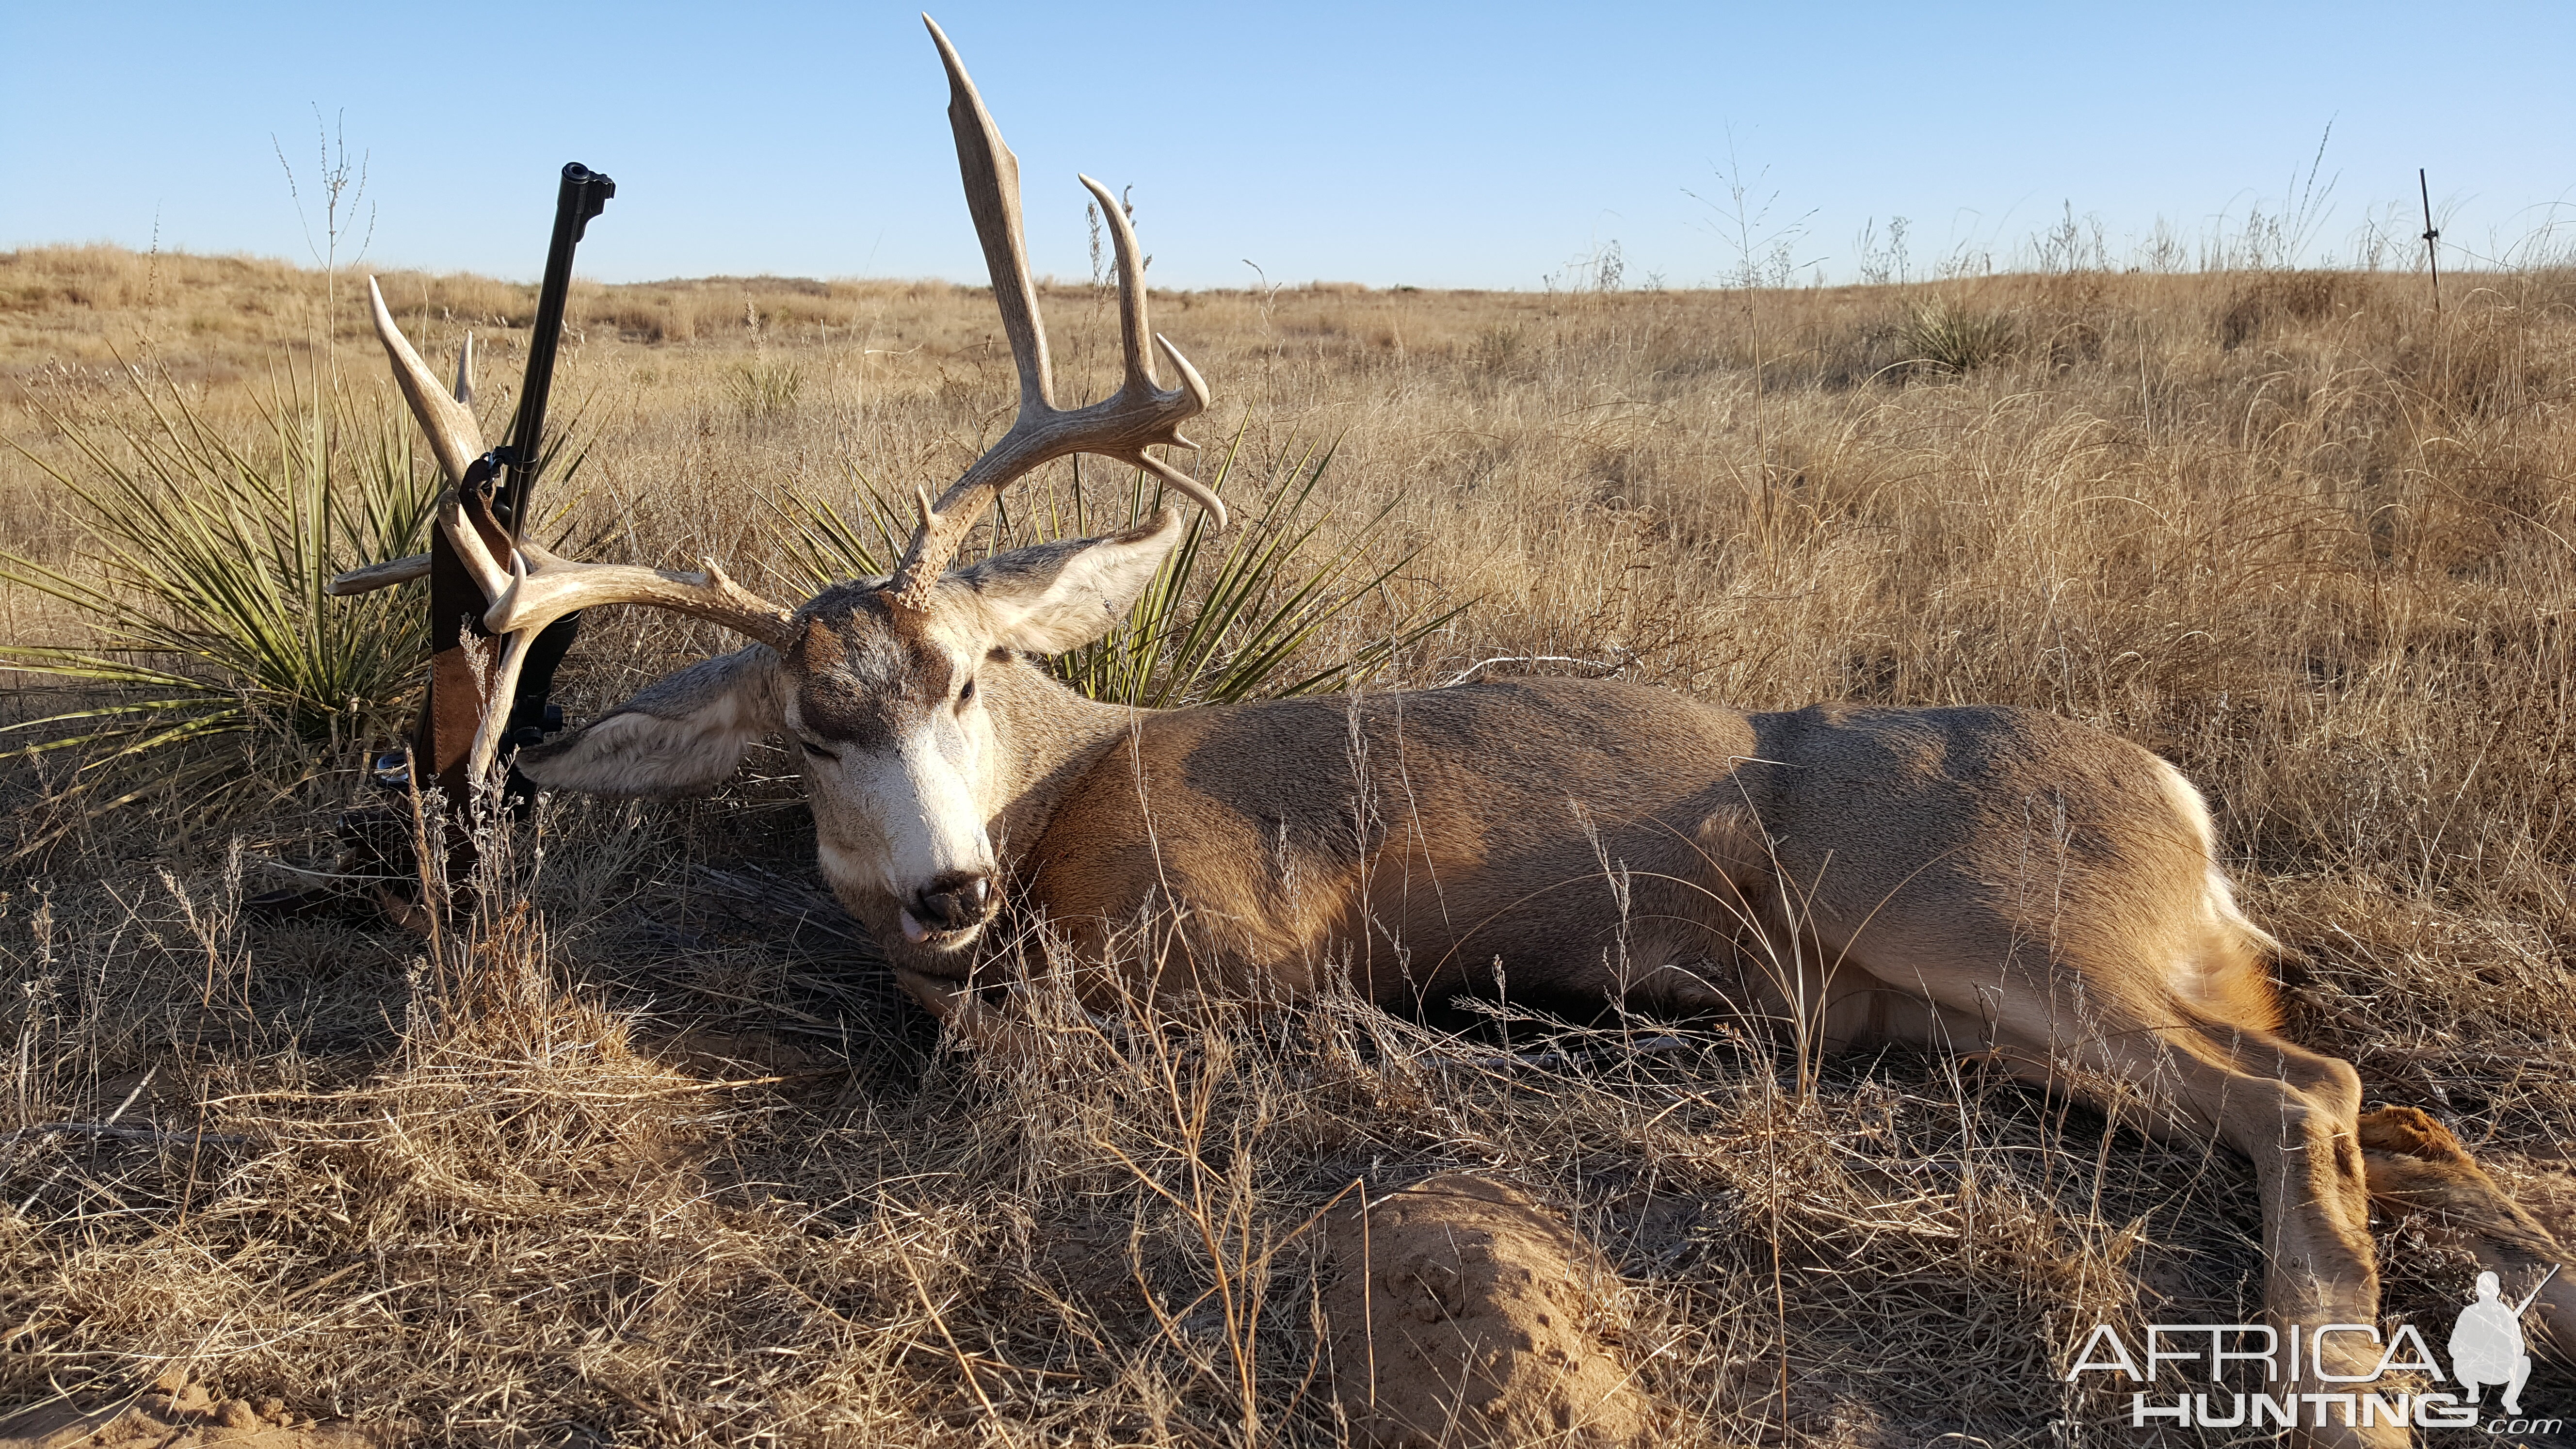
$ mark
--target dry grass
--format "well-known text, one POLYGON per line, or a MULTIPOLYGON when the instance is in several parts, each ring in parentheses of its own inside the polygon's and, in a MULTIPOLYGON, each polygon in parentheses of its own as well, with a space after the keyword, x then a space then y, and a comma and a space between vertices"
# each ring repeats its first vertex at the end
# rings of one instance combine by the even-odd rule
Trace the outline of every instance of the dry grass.
MULTIPOLYGON (((1622 1022, 1585 1030, 1552 1066, 1497 1062, 1548 1024, 1469 1019, 1465 1037, 1344 1003, 1061 1036, 1061 1061, 1011 1069, 948 1058, 815 885, 808 823, 775 755, 716 798, 672 806, 558 805, 471 933, 431 945, 363 920, 241 921, 223 838, 136 818, 71 831, 10 881, 0 928, 0 1403, 130 1391, 179 1363, 226 1391, 457 1442, 1237 1443, 1249 1398, 1269 1443, 1336 1443, 1309 1310, 1318 1243, 1299 1226, 1356 1178, 1380 1191, 1448 1166, 1499 1171, 1573 1214, 1624 1274, 1614 1332, 1688 1443, 2058 1443, 2051 1420, 2108 1415, 2055 1377, 2084 1324, 2241 1320, 2258 1292, 2251 1171, 2228 1155, 2155 1146, 1962 1064, 1903 1055, 1840 1064, 1803 1100, 1776 1046, 1711 1022, 1671 1050, 1631 1054, 1622 1022), (116 1133, 11 1131, 114 1117, 116 1133)), ((2358 1063, 2372 1098, 2427 1107, 2491 1155, 2574 1150, 2576 771, 2576 278, 2485 276, 2436 324, 2405 278, 2079 274, 1791 293, 1439 294, 1327 289, 1161 296, 1156 319, 1200 363, 1258 467, 1340 437, 1330 488, 1346 521, 1394 503, 1386 546, 1428 545, 1357 631, 1434 601, 1478 600, 1396 672, 1428 685, 1495 657, 1565 656, 1751 708, 1835 698, 2022 703, 2104 725, 2172 757, 2211 794, 2258 920, 2283 938, 2298 1031, 2358 1063), (1928 319, 1969 319, 2010 342, 1963 369, 1910 354, 1928 319)), ((777 491, 827 499, 954 474, 1008 419, 1010 365, 982 296, 946 286, 750 279, 583 289, 556 397, 593 439, 588 491, 566 522, 595 555, 661 561, 714 553, 755 578, 791 576, 777 491)), ((0 400, 112 421, 114 352, 169 368, 217 420, 239 420, 280 349, 324 349, 376 386, 350 284, 264 263, 65 248, 0 255, 0 400)), ((490 350, 483 410, 506 417, 529 293, 479 278, 395 276, 386 292, 434 358, 472 325, 490 350)), ((717 639, 693 625, 593 620, 566 686, 576 716, 717 639)), ((353 786, 350 760, 228 822, 245 857, 301 860, 353 786)), ((1100 393, 1116 361, 1109 299, 1072 285, 1048 291, 1067 393, 1100 393)), ((0 518, 24 547, 76 564, 76 536, 26 460, 0 452, 0 518)), ((2461 1266, 2389 1224, 2389 1311, 2445 1315, 2461 1266)), ((24 831, 52 829, 38 776, 8 782, 24 831)), ((64 621, 15 594, 4 630, 32 641, 64 621)), ((66 443, 14 406, 9 435, 49 459, 66 443)), ((2576 1381, 2543 1369, 2530 1400, 2576 1406, 2576 1381)))

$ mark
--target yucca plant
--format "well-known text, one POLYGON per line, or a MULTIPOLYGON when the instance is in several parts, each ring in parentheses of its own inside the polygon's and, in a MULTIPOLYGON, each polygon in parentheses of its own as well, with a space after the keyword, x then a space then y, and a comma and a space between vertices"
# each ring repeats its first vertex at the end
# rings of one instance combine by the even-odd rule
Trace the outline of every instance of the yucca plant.
POLYGON ((1972 309, 1947 298, 1937 298, 1911 307, 1899 330, 1900 343, 1918 366, 1949 374, 1963 374, 2005 359, 2018 349, 2019 331, 2014 318, 2006 313, 1972 309))
MULTIPOLYGON (((1315 493, 1333 457, 1330 445, 1281 453, 1246 520, 1220 552, 1207 546, 1204 515, 1194 515, 1181 540, 1118 630, 1052 661, 1056 674, 1088 697, 1154 709, 1326 692, 1365 680, 1390 664, 1400 651, 1459 616, 1467 603, 1434 613, 1414 610, 1371 642, 1328 662, 1301 660, 1301 651, 1319 632, 1416 558, 1418 549, 1377 564, 1367 544, 1374 527, 1354 529, 1350 541, 1318 556, 1307 551, 1331 516, 1315 509, 1315 493)), ((790 557, 813 589, 838 579, 886 574, 908 528, 893 502, 871 489, 863 490, 863 525, 812 499, 790 499, 790 557)), ((1109 510, 1095 510, 1077 490, 999 524, 1016 544, 1103 533, 1142 522, 1164 505, 1163 487, 1138 471, 1109 510)), ((1222 490, 1240 454, 1242 435, 1237 432, 1210 485, 1222 490)))
POLYGON ((270 392, 256 438, 240 440, 215 431, 166 375, 155 385, 132 368, 126 374, 146 423, 76 423, 48 415, 83 464, 78 476, 26 452, 70 497, 85 541, 79 575, 0 549, 0 576, 66 603, 88 627, 85 641, 0 644, 0 665, 61 679, 83 699, 74 707, 0 727, 0 742, 20 741, 0 759, 71 750, 82 756, 73 787, 96 813, 185 781, 209 785, 245 768, 249 750, 206 748, 226 736, 265 736, 302 747, 302 755, 391 732, 416 693, 426 640, 424 612, 409 588, 338 600, 323 593, 335 571, 425 548, 437 484, 413 463, 408 429, 381 411, 366 414, 333 387, 286 378, 270 392))
POLYGON ((806 381, 801 367, 790 361, 771 362, 756 360, 739 365, 724 375, 725 392, 745 425, 752 426, 783 421, 794 414, 806 381))

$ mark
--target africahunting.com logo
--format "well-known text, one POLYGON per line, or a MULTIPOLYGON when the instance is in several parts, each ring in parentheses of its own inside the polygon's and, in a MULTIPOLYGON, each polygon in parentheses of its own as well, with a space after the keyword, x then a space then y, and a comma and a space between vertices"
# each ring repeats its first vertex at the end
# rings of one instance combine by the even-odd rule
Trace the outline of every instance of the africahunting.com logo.
POLYGON ((2532 1368, 2519 1321, 2540 1287, 2516 1305, 2502 1299, 2496 1273, 2478 1274, 2474 1299, 2457 1316, 2440 1358, 2413 1325, 2401 1325, 2385 1336, 2375 1324, 2290 1325, 2286 1333, 2262 1323, 2146 1325, 2139 1353, 2109 1324, 2094 1327, 2065 1377, 2069 1383, 2087 1383, 2086 1374, 2116 1373, 2149 1388, 2131 1391, 2131 1427, 2285 1428, 2372 1425, 2483 1429, 2492 1434, 2557 1435, 2564 1421, 2527 1416, 2520 1397, 2532 1368), (2231 1364, 2261 1365, 2264 1383, 2283 1385, 2279 1391, 2192 1390, 2193 1382, 2222 1383, 2231 1364), (2392 1373, 2420 1373, 2453 1388, 2435 1391, 2375 1387, 2392 1373), (2342 1374, 2326 1365, 2358 1363, 2360 1341, 2380 1350, 2368 1373, 2342 1374), (2304 1378, 2350 1390, 2302 1391, 2288 1387, 2304 1378), (2486 1399, 2489 1390, 2502 1391, 2492 1409, 2486 1399))

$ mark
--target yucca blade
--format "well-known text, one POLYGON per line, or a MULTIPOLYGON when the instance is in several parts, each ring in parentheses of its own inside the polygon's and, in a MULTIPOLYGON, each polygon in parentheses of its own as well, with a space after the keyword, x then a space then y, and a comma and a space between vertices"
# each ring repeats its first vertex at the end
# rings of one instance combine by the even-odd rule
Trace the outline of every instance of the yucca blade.
POLYGON ((174 779, 235 778, 252 763, 248 751, 207 753, 196 748, 222 735, 255 730, 322 747, 388 729, 414 693, 426 643, 425 621, 393 592, 358 600, 332 600, 323 589, 333 573, 357 563, 419 551, 426 538, 437 489, 413 458, 398 418, 362 412, 334 389, 275 379, 251 441, 219 434, 166 375, 157 383, 128 368, 135 423, 94 425, 46 415, 72 448, 69 466, 18 450, 59 485, 83 534, 78 561, 54 566, 0 549, 0 577, 64 605, 86 640, 0 647, 0 664, 84 686, 78 705, 7 725, 0 733, 25 741, 0 759, 68 751, 87 756, 79 772, 130 783, 90 794, 85 809, 110 810, 150 796, 174 779))

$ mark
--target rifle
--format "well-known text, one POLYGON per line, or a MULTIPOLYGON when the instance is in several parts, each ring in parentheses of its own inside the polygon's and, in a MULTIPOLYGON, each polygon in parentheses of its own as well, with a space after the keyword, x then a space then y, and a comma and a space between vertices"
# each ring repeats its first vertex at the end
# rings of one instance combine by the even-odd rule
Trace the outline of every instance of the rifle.
MULTIPOLYGON (((519 403, 507 441, 497 452, 506 470, 491 506, 515 543, 533 515, 535 485, 547 457, 543 431, 575 248, 616 190, 612 178, 572 161, 562 168, 555 217, 519 403)), ((535 743, 562 726, 561 711, 548 703, 553 677, 578 632, 578 611, 550 624, 530 645, 507 715, 505 746, 510 749, 535 743)), ((507 797, 514 809, 524 809, 534 791, 513 767, 508 778, 507 797)))
MULTIPOLYGON (((448 819, 447 852, 452 879, 461 879, 474 857, 465 821, 472 790, 470 764, 473 741, 489 710, 505 707, 510 745, 529 743, 561 720, 546 705, 553 676, 577 629, 577 615, 559 620, 532 642, 515 694, 506 703, 488 697, 499 664, 499 642, 480 621, 490 605, 443 533, 433 537, 430 553, 431 667, 428 693, 413 738, 410 761, 397 783, 407 789, 416 770, 443 792, 448 819)), ((507 557, 531 516, 535 484, 545 459, 543 429, 575 248, 615 190, 612 179, 575 162, 562 167, 556 211, 518 406, 507 442, 473 463, 459 487, 459 508, 497 557, 507 557)), ((532 792, 514 776, 505 796, 521 808, 532 792)))
POLYGON ((2552 1263, 2549 1270, 2530 1292, 2513 1311, 2515 1318, 2520 1318, 2529 1308, 2549 1282, 2554 1278, 2560 1267, 2558 1263, 2552 1263))
MULTIPOLYGON (((490 605, 443 529, 434 530, 427 555, 355 569, 334 579, 328 592, 346 596, 424 576, 429 579, 430 665, 427 693, 409 747, 376 756, 370 772, 378 787, 400 794, 435 785, 442 793, 444 849, 450 882, 465 880, 475 860, 470 827, 473 744, 492 708, 507 708, 505 746, 514 749, 561 727, 561 712, 547 703, 553 677, 577 630, 577 615, 565 615, 531 641, 509 701, 491 698, 500 677, 501 642, 481 622, 490 605)), ((574 161, 561 170, 556 211, 517 411, 506 442, 471 462, 456 485, 458 513, 494 556, 507 558, 533 512, 534 487, 547 456, 544 424, 576 246, 615 192, 613 179, 574 161)), ((354 809, 342 816, 343 881, 401 879, 411 873, 391 868, 408 833, 395 811, 354 809)), ((270 891, 245 903, 265 913, 303 913, 338 896, 327 889, 270 891)), ((513 769, 503 792, 506 809, 524 809, 534 792, 513 769)), ((471 405, 471 335, 459 363, 455 397, 471 405)), ((397 915, 408 911, 387 899, 397 915)))

